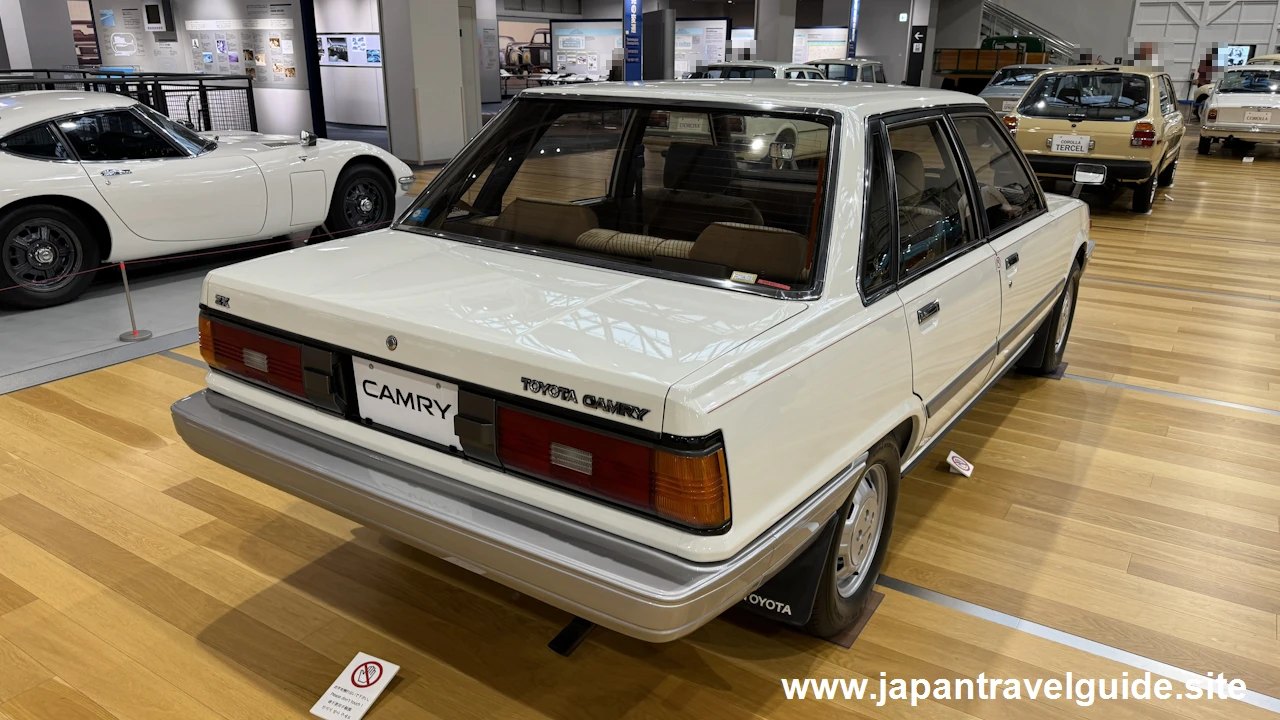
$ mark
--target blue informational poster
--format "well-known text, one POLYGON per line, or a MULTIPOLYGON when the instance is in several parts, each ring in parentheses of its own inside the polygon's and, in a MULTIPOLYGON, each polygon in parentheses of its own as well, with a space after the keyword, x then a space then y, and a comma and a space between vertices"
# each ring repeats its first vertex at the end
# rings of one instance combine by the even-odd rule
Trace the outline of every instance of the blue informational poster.
POLYGON ((850 19, 848 28, 846 58, 856 58, 856 48, 860 0, 852 0, 851 4, 850 19))
POLYGON ((629 81, 642 81, 642 57, 641 53, 642 33, 642 0, 623 0, 624 8, 623 22, 624 40, 624 80, 629 81))

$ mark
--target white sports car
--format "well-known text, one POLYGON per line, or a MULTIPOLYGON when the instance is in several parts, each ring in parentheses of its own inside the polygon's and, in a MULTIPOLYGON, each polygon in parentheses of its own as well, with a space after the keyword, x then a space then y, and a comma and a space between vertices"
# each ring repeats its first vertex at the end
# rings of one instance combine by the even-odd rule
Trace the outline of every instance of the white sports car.
POLYGON ((230 131, 198 133, 129 98, 111 94, 54 91, 0 94, 0 305, 18 308, 44 307, 71 301, 86 289, 99 265, 307 232, 321 224, 334 233, 356 232, 385 224, 393 218, 395 200, 415 182, 411 168, 390 154, 370 144, 230 131))

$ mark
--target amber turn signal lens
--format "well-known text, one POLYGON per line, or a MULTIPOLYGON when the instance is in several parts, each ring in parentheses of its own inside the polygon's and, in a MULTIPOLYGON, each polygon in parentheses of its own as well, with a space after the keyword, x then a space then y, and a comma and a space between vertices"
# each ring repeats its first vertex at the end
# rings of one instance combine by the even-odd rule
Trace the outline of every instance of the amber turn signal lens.
POLYGON ((1010 133, 1016 133, 1018 128, 1018 120, 1016 116, 1009 115, 1002 118, 1004 124, 1010 133))
POLYGON ((217 367, 215 356, 212 323, 209 317, 202 314, 199 318, 199 345, 202 358, 210 367, 217 367))
POLYGON ((710 455, 699 457, 688 457, 655 450, 653 456, 653 505, 659 515, 693 527, 708 529, 721 527, 730 520, 730 502, 724 453, 722 449, 710 455))

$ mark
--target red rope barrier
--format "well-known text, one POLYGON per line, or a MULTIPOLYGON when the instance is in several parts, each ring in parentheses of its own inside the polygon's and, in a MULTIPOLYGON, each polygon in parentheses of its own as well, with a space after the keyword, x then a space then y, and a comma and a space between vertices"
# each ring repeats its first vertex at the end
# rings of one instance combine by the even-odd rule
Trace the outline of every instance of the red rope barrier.
MULTIPOLYGON (((176 255, 162 256, 118 263, 122 273, 126 264, 133 266, 148 263, 171 261, 222 254, 241 252, 280 245, 304 242, 318 238, 335 237, 336 233, 329 232, 316 234, 300 240, 281 240, 251 245, 244 245, 218 248, 205 251, 176 255)), ((26 287, 37 287, 47 283, 84 274, 95 273, 108 266, 103 266, 57 276, 39 283, 22 283, 0 288, 0 293, 26 287)), ((385 221, 377 223, 362 231, 366 232, 388 226, 395 221, 385 221)))

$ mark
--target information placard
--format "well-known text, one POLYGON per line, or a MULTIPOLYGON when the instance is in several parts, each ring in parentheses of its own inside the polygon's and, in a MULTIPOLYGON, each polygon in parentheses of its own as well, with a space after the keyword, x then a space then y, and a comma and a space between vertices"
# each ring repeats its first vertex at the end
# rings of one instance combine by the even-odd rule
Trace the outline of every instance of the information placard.
POLYGON ((845 57, 848 45, 848 27, 817 27, 815 28, 795 28, 793 38, 793 62, 801 63, 813 60, 845 57))
POLYGON ((709 19, 691 19, 677 20, 675 26, 674 72, 677 79, 685 74, 703 69, 708 65, 725 61, 726 56, 730 22, 728 18, 713 18, 709 19))
POLYGON ((571 73, 587 76, 597 80, 607 79, 613 63, 623 63, 624 41, 623 27, 620 20, 599 21, 551 21, 551 51, 553 62, 553 73, 571 73))

